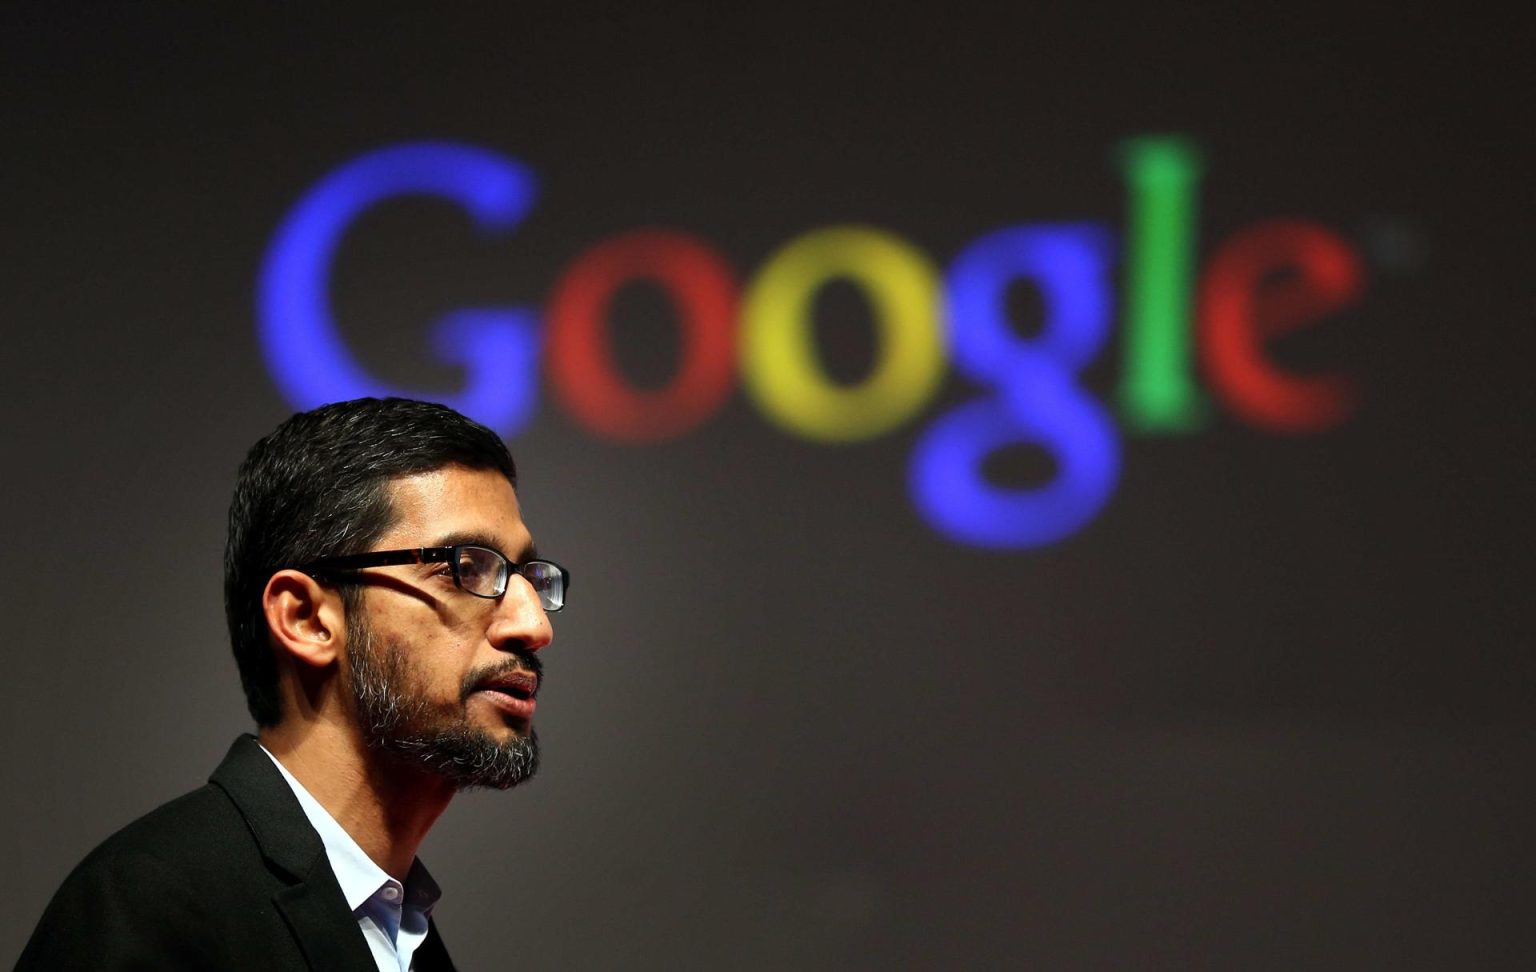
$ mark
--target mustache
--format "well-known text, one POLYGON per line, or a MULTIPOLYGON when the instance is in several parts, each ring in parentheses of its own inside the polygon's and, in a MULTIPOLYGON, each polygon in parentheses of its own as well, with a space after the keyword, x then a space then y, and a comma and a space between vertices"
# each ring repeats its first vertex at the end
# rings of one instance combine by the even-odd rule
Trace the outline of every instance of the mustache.
POLYGON ((504 649, 509 657, 497 664, 483 666, 467 672, 461 683, 461 702, 467 701, 480 685, 489 680, 519 671, 525 671, 532 674, 536 681, 535 695, 542 688, 543 680, 543 664, 536 652, 519 646, 504 649))

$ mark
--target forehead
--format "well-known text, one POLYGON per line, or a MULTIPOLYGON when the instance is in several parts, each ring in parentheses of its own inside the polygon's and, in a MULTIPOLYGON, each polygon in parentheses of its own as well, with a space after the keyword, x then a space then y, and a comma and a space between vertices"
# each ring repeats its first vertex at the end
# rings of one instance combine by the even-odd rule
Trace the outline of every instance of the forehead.
POLYGON ((512 557, 531 545, 532 538, 522 519, 516 494, 508 480, 497 470, 479 470, 453 465, 430 471, 391 479, 389 486, 393 521, 379 542, 381 547, 406 547, 477 541, 491 545, 512 557))

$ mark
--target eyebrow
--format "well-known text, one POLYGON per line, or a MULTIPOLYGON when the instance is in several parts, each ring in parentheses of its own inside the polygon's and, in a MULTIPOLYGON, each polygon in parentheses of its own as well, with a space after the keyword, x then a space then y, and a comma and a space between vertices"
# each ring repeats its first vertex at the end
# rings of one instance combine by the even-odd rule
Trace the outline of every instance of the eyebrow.
POLYGON ((499 542, 485 534, 472 531, 458 531, 440 536, 431 546, 481 546, 500 552, 514 563, 521 564, 533 559, 537 559, 537 546, 531 541, 521 549, 511 552, 505 551, 499 542))

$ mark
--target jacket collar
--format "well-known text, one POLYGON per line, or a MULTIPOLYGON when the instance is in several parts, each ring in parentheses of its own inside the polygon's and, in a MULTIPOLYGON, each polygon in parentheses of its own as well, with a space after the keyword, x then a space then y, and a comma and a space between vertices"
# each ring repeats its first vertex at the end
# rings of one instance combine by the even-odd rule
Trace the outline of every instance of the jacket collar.
POLYGON ((325 863, 324 845, 306 819, 295 796, 254 736, 247 734, 237 738, 223 761, 210 776, 210 782, 224 790, 243 816, 265 859, 292 880, 308 880, 317 861, 325 863))
POLYGON ((253 736, 243 735, 235 741, 226 757, 209 779, 212 784, 224 790, 242 815, 266 862, 287 884, 273 895, 273 903, 284 917, 313 970, 371 969, 376 964, 330 867, 323 844, 307 820, 293 792, 253 736))

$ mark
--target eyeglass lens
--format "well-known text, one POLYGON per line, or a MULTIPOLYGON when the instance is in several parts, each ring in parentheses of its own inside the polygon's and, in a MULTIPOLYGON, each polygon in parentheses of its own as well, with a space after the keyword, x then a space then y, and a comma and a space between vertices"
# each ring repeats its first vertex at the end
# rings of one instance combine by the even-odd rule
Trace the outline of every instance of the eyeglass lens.
POLYGON ((564 577, 559 568, 552 564, 542 561, 531 561, 519 567, 519 571, 539 596, 542 607, 548 611, 558 611, 564 606, 564 577))
POLYGON ((546 611, 559 611, 564 605, 564 578, 559 568, 549 562, 533 561, 514 567, 497 551, 485 547, 464 546, 458 548, 455 564, 456 577, 460 586, 470 593, 489 598, 499 597, 505 592, 511 571, 515 569, 527 580, 539 597, 541 605, 546 611))
POLYGON ((466 591, 484 597, 498 597, 505 589, 508 572, 508 563, 500 554, 487 548, 464 546, 456 549, 455 573, 459 584, 466 591))

